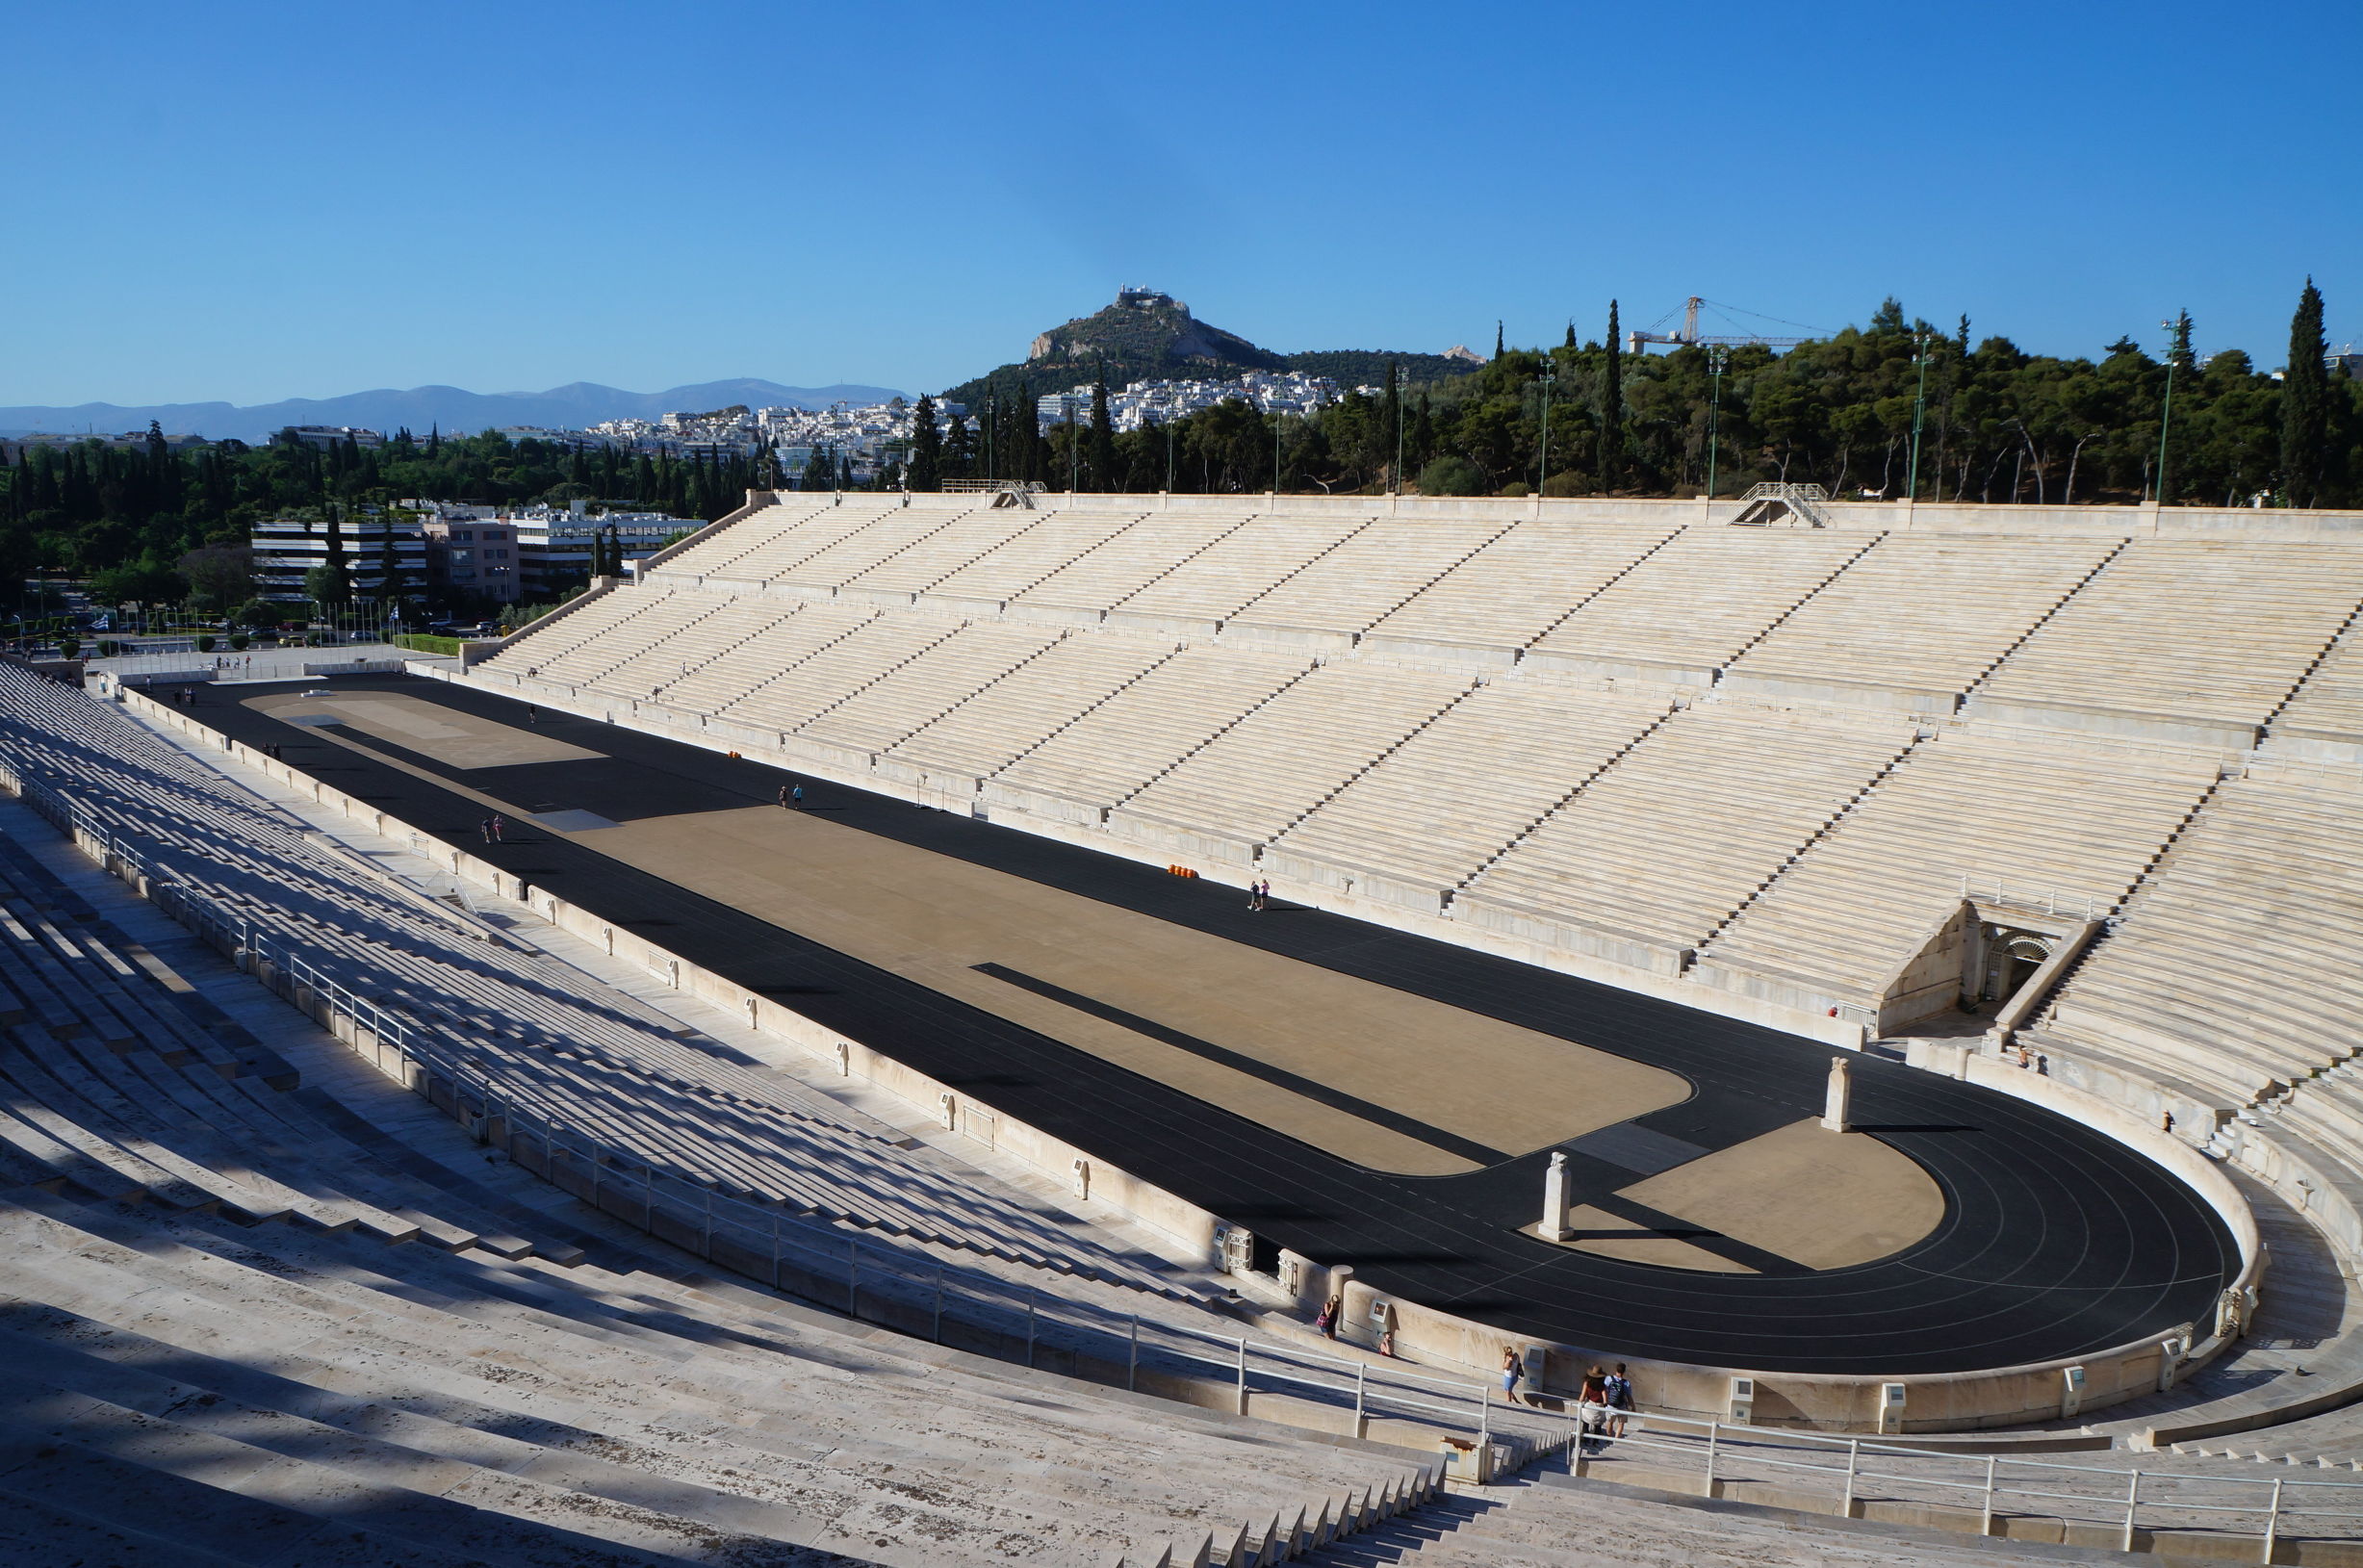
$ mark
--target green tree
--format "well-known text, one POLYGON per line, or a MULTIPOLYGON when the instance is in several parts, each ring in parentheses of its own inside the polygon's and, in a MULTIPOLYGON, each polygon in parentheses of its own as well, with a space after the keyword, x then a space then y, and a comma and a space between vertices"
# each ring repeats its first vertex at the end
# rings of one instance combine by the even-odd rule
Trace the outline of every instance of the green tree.
POLYGON ((908 474, 908 489, 916 492, 936 492, 940 490, 943 475, 943 438, 938 426, 937 406, 932 397, 922 395, 914 407, 912 419, 912 437, 908 474))
POLYGON ((1087 462, 1090 470, 1092 489, 1104 492, 1115 490, 1118 481, 1118 475, 1107 383, 1104 373, 1093 383, 1087 462))
POLYGON ((1605 361, 1600 386, 1598 411, 1598 438, 1596 467, 1604 490, 1613 491, 1622 475, 1625 438, 1625 403, 1618 302, 1612 298, 1609 308, 1605 361))
POLYGON ((2326 462, 2329 417, 2329 391, 2325 361, 2323 297, 2309 276, 2293 318, 2288 356, 2281 392, 2279 480, 2283 505, 2308 508, 2319 501, 2326 462))
POLYGON ((207 609, 222 611, 253 596, 253 550, 244 546, 209 546, 184 553, 177 562, 178 572, 188 581, 193 597, 207 609))

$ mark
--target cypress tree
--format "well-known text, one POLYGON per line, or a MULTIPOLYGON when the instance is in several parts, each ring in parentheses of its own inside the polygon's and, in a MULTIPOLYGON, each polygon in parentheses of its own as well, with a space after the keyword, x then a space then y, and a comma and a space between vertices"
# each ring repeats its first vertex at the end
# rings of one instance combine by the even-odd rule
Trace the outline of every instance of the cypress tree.
POLYGON ((1497 340, 1494 357, 1497 361, 1503 356, 1505 349, 1504 345, 1503 322, 1498 318, 1497 322, 1497 340))
POLYGON ((1104 493, 1117 489, 1116 450, 1104 364, 1093 386, 1088 456, 1092 488, 1104 493))
POLYGON ((1574 327, 1571 319, 1567 324, 1563 346, 1566 349, 1573 350, 1579 347, 1574 327))
POLYGON ((913 432, 908 475, 908 489, 916 492, 936 492, 941 488, 943 449, 935 401, 930 396, 922 395, 913 411, 913 432))
POLYGON ((1604 490, 1612 490, 1620 473, 1623 443, 1623 417, 1621 347, 1619 333, 1618 302, 1612 298, 1608 314, 1606 350, 1600 398, 1597 466, 1604 490))
POLYGON ((965 416, 956 416, 951 419, 941 456, 941 476, 951 478, 972 478, 977 476, 974 437, 965 416))
POLYGON ((2282 504, 2295 507, 2313 506, 2319 498, 2327 457, 2328 399, 2323 297, 2309 276, 2293 318, 2288 357, 2281 392, 2280 488, 2282 504))

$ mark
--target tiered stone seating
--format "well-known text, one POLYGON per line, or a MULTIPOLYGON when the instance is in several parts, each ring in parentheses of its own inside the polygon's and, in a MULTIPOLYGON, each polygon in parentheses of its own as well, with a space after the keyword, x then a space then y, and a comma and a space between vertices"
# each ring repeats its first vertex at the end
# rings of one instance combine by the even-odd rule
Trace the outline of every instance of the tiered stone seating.
POLYGON ((1281 835, 1261 859, 1270 875, 1332 887, 1437 915, 1451 892, 1666 715, 1664 701, 1511 680, 1479 686, 1281 835))
MULTIPOLYGON (((721 607, 728 601, 692 592, 658 592, 651 594, 628 594, 620 592, 606 596, 635 606, 634 611, 603 628, 597 635, 553 657, 533 658, 539 680, 578 686, 590 684, 721 607)), ((503 655, 513 663, 520 655, 530 656, 527 648, 505 650, 503 655)), ((602 608, 604 599, 587 606, 585 614, 602 608)))
POLYGON ((939 579, 918 597, 921 604, 962 613, 1000 614, 1011 601, 1140 522, 1141 512, 1093 510, 1087 504, 1049 513, 1023 532, 939 579))
POLYGON ((1287 655, 1194 647, 1167 659, 986 781, 982 795, 994 810, 1025 813, 1097 826, 1104 813, 1309 669, 1310 659, 1287 655))
POLYGON ((798 735, 860 754, 861 765, 867 766, 868 756, 895 744, 1061 640, 1057 631, 1042 628, 986 622, 966 625, 801 729, 798 735))
POLYGON ((2284 707, 2272 719, 2268 748, 2272 754, 2350 763, 2363 760, 2363 621, 2356 622, 2303 681, 2284 707))
POLYGON ((1249 603, 1225 621, 1221 634, 1225 642, 1345 651, 1372 625, 1502 532, 1506 524, 1495 519, 1383 519, 1374 522, 1249 603))
POLYGON ((1943 715, 1951 714, 1959 697, 2095 570, 2123 541, 1901 533, 1886 537, 1725 669, 1721 689, 1785 700, 1861 704, 1943 715))
POLYGON ((671 590, 611 590, 562 615, 547 617, 528 626, 484 664, 489 668, 522 676, 596 644, 601 638, 671 590))
POLYGON ((1192 512, 1155 513, 1077 557, 1015 597, 1007 607, 1012 617, 1096 627, 1115 606, 1245 525, 1247 515, 1192 512))
POLYGON ((2254 745, 2257 733, 2363 603, 2363 548, 2272 542, 2141 539, 2128 546, 1970 694, 1968 715, 1989 722, 2053 725, 2135 734, 2171 743, 2240 749, 2254 745))
POLYGON ((12 1264, 0 1318, 0 1507, 12 1533, 38 1519, 38 1540, 111 1564, 399 1563, 412 1568, 657 1568, 657 1564, 854 1561, 937 1568, 989 1561, 1063 1564, 1192 1560, 1206 1548, 1294 1551, 1297 1520, 1368 1523, 1440 1491, 1434 1468, 1399 1450, 1257 1431, 1262 1463, 1241 1463, 1238 1431, 1179 1405, 1145 1406, 1071 1381, 1017 1383, 976 1358, 835 1322, 748 1289, 587 1262, 570 1269, 151 1208, 22 1189, 0 1198, 0 1238, 12 1264))
POLYGON ((1658 727, 1486 867, 1452 900, 1455 916, 1501 934, 1672 975, 1680 972, 1685 952, 1698 946, 1904 752, 1914 734, 1906 725, 1798 718, 1709 705, 1682 711, 1658 727))
POLYGON ((1108 624, 1197 639, 1212 638, 1228 617, 1368 525, 1371 519, 1278 514, 1257 515, 1155 578, 1107 613, 1108 624))
POLYGON ((957 630, 962 623, 943 617, 908 614, 871 618, 728 705, 718 715, 732 722, 784 731, 796 730, 957 630))
POLYGON ((2356 1045, 2353 1021, 2363 997, 2353 963, 2354 933, 2363 913, 2363 789, 2350 774, 2260 768, 2225 784, 2127 907, 2124 916, 2068 976, 2039 1021, 2040 1032, 2076 1049, 2131 1058, 2160 1075, 2195 1088, 2219 1108, 2237 1109, 2280 1085, 2298 1084, 2350 1056, 2356 1045))
POLYGON ((1057 514, 1014 507, 979 510, 963 516, 957 527, 940 527, 924 535, 842 583, 838 596, 894 606, 906 606, 934 584, 1015 538, 1022 537, 1057 514))
POLYGON ((1172 643, 1117 633, 1067 636, 891 747, 876 763, 883 775, 916 783, 937 777, 958 792, 973 794, 984 780, 1172 655, 1172 643))
POLYGON ((768 580, 809 597, 829 598, 843 585, 919 542, 947 529, 963 532, 974 513, 915 506, 889 510, 873 523, 773 572, 768 580))
POLYGON ((1460 677, 1348 662, 1321 666, 1240 719, 1111 810, 1106 826, 1120 836, 1246 865, 1259 846, 1272 838, 1470 689, 1460 677))
MULTIPOLYGON (((778 607, 788 613, 741 638, 730 653, 664 682, 659 697, 667 707, 699 713, 715 714, 744 694, 877 616, 871 607, 799 601, 778 601, 778 607)), ((741 601, 751 617, 758 601, 741 601)))
POLYGON ((1925 977, 1905 972, 1967 896, 1982 919, 2008 923, 2013 901, 2040 900, 2039 920, 2056 907, 2096 919, 2114 911, 2218 780, 2214 762, 2172 754, 2115 750, 2103 744, 2041 744, 1956 732, 1917 747, 1702 949, 1694 978, 1813 1010, 1839 1003, 1875 1013, 1883 1029, 1954 1007, 1963 987, 1958 950, 1925 977))
MULTIPOLYGON (((819 552, 872 526, 889 514, 889 509, 875 501, 846 505, 783 505, 780 522, 752 536, 736 553, 706 568, 702 576, 712 585, 757 587, 819 552)), ((678 574, 695 552, 688 552, 657 568, 657 580, 678 574)), ((735 526, 713 541, 718 548, 733 534, 764 522, 762 514, 735 526)))
POLYGON ((1529 671, 1582 679, 1693 687, 1709 685, 1717 672, 1877 540, 1878 536, 1817 530, 1697 527, 1686 529, 1586 601, 1528 649, 1521 666, 1529 671))
POLYGON ((749 642, 794 612, 798 603, 754 597, 732 599, 687 591, 676 597, 685 600, 705 599, 716 605, 709 613, 687 621, 614 668, 584 682, 591 689, 632 699, 647 698, 688 677, 738 656, 749 642))
POLYGON ((1361 640, 1365 656, 1452 665, 1507 666, 1521 650, 1672 535, 1673 528, 1657 525, 1580 524, 1526 519, 1509 528, 1374 625, 1361 640))
POLYGON ((832 510, 825 497, 792 496, 777 500, 708 538, 697 541, 657 566, 655 571, 688 581, 709 573, 723 572, 757 550, 785 537, 832 510))

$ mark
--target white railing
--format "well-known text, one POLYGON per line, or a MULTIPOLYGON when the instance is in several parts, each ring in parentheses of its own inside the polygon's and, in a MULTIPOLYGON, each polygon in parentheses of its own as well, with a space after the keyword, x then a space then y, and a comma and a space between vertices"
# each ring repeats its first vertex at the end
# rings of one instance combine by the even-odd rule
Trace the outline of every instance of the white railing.
POLYGON ((2033 1514, 2116 1529, 2119 1550, 2133 1551, 2140 1531, 2224 1534, 2258 1543, 2257 1562, 2271 1562, 2280 1543, 2301 1539, 2352 1539, 2363 1534, 2363 1482, 2156 1471, 1986 1453, 1948 1453, 1911 1447, 1906 1441, 1782 1431, 1669 1416, 1644 1415, 1628 1435, 1604 1442, 1586 1441, 1584 1474, 1613 1480, 1616 1465, 1631 1453, 1646 1455, 1654 1475, 1669 1467, 1692 1474, 1701 1496, 1729 1496, 1751 1480, 1815 1479, 1837 1497, 1836 1512, 1852 1518, 1874 1501, 1947 1504, 1979 1516, 1982 1534, 1992 1535, 1998 1517, 2033 1514))
MULTIPOLYGON (((299 986, 372 1038, 347 1043, 431 1102, 443 1087, 453 1117, 488 1142, 498 1133, 519 1164, 566 1190, 571 1176, 595 1208, 748 1276, 898 1330, 945 1342, 948 1324, 975 1348, 1035 1365, 1047 1350, 1076 1374, 1139 1387, 1142 1375, 1229 1376, 1245 1408, 1255 1391, 1280 1392, 1351 1415, 1353 1432, 1392 1412, 1503 1449, 1508 1470, 1577 1445, 1583 1407, 1495 1407, 1492 1382, 1438 1377, 1264 1339, 1227 1335, 1099 1305, 861 1236, 807 1215, 728 1195, 525 1107, 498 1074, 411 1018, 390 1012, 323 970, 296 942, 180 881, 79 802, 0 761, 0 782, 57 826, 98 847, 114 875, 144 878, 151 900, 293 1000, 299 986)), ((1626 1436, 1582 1440, 1591 1475, 1633 1452, 1679 1462, 1706 1496, 1745 1482, 1752 1472, 1827 1478, 1849 1518, 1883 1485, 1904 1502, 1933 1499, 1981 1512, 1986 1532, 2019 1501, 2056 1504, 2042 1515, 2119 1527, 2129 1549, 2145 1509, 2153 1530, 2173 1528, 2178 1516, 2248 1521, 2267 1563, 2282 1540, 2363 1538, 2363 1483, 2187 1474, 1935 1451, 1874 1438, 1837 1436, 1636 1413, 1626 1436)))
POLYGON ((2042 912, 2056 917, 2072 917, 2088 921, 2103 918, 2114 905, 2088 894, 2063 893, 2056 887, 2041 888, 2007 884, 2000 877, 1964 871, 1959 874, 1960 896, 1965 900, 1980 904, 2042 912))

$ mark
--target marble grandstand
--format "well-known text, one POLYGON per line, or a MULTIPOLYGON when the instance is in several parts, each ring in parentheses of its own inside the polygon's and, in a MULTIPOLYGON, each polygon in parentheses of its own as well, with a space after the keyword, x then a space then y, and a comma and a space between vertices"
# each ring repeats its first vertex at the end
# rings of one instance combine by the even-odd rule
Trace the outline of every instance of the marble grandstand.
POLYGON ((1156 1255, 1111 1212, 1080 1213, 782 1065, 754 1031, 545 920, 521 883, 454 881, 460 855, 141 702, 102 703, 0 665, 0 1110, 1 1543, 29 1561, 309 1563, 1494 1563, 1629 1561, 2008 1560, 1910 1526, 2177 1555, 2362 1561, 2363 1492, 2320 1485, 2363 1467, 2363 1063, 2351 1028, 2363 898, 2363 517, 1834 506, 1830 527, 1742 527, 1699 503, 1509 503, 767 495, 446 678, 1217 881, 1267 879, 1287 898, 1982 1082, 2040 1057, 2049 1092, 2170 1134, 2238 1182, 2274 1259, 2244 1340, 2181 1386, 2018 1439, 1906 1453, 1644 1421, 1630 1451, 1584 1459, 1554 1413, 1504 1409, 1233 1297, 1222 1273, 1156 1255), (1733 1515, 1583 1491, 1577 1475, 1788 1509, 1733 1515), (1499 1486, 1446 1485, 1438 1439, 1482 1450, 1499 1486))
POLYGON ((1831 527, 1734 527, 1735 505, 1094 497, 994 506, 989 497, 754 497, 749 507, 505 646, 466 679, 1132 858, 1273 887, 1288 897, 1850 1045, 1892 1041, 1922 1064, 1964 1073, 2027 1046, 2053 1077, 2279 1181, 2350 1248, 2363 1245, 2350 970, 2363 902, 2352 847, 2363 827, 2363 520, 2347 514, 1836 505, 1831 527), (678 646, 684 683, 651 678, 678 646), (1983 1041, 1948 1021, 1979 1008, 1983 1041))

